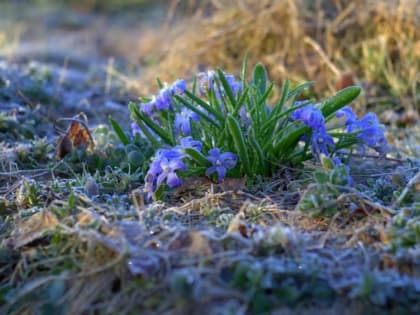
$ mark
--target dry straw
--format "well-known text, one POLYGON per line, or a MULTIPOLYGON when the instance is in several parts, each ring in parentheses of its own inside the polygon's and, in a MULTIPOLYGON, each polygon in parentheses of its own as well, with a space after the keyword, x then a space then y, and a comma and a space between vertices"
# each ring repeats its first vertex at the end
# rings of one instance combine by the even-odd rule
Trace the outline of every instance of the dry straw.
MULTIPOLYGON (((418 89, 420 62, 420 0, 389 1, 343 0, 313 1, 269 0, 255 1, 238 0, 232 1, 220 0, 202 4, 193 15, 184 19, 162 32, 158 40, 153 36, 145 34, 145 40, 141 42, 142 52, 154 56, 155 62, 146 72, 142 86, 142 92, 150 92, 151 87, 155 88, 154 80, 157 75, 164 80, 170 81, 179 77, 191 77, 203 68, 213 68, 219 66, 228 71, 238 74, 245 52, 250 52, 250 65, 261 60, 269 70, 270 78, 277 82, 281 82, 288 78, 295 82, 310 80, 315 81, 315 92, 320 95, 353 83, 363 84, 366 88, 368 96, 381 97, 380 101, 391 103, 401 103, 405 107, 413 107, 418 89), (147 41, 154 39, 154 45, 147 46, 147 41)), ((373 102, 378 99, 369 99, 373 102)))

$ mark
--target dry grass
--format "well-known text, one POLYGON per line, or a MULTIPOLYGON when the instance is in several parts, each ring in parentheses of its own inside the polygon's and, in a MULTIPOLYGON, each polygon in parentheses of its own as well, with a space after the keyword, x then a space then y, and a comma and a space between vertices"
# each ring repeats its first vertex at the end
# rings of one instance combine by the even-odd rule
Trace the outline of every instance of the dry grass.
POLYGON ((144 41, 140 41, 141 54, 155 57, 156 63, 151 67, 142 81, 142 89, 146 90, 154 85, 154 78, 158 75, 165 80, 172 80, 177 77, 192 77, 199 69, 219 66, 237 74, 246 51, 250 53, 250 64, 260 61, 267 65, 272 81, 281 82, 288 78, 296 82, 312 79, 315 83, 315 93, 322 95, 352 83, 361 84, 366 87, 368 103, 384 103, 413 109, 419 96, 420 54, 420 0, 390 1, 384 2, 359 0, 299 1, 277 0, 249 1, 243 0, 230 1, 218 0, 202 6, 194 15, 161 32, 159 45, 156 45, 156 35, 146 35, 144 41), (154 41, 155 45, 147 45, 151 37, 154 41))

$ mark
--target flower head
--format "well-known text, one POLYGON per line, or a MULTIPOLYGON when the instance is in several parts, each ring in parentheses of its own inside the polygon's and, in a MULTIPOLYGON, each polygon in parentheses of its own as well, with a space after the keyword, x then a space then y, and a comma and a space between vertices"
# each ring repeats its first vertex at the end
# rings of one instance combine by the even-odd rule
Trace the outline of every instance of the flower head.
POLYGON ((236 80, 234 76, 229 74, 226 74, 226 79, 228 83, 233 94, 236 95, 242 91, 242 82, 236 80))
POLYGON ((353 132, 353 131, 357 131, 357 138, 361 140, 362 144, 360 148, 363 152, 365 149, 363 145, 367 145, 375 150, 380 153, 386 153, 389 149, 387 141, 384 134, 383 130, 375 113, 370 112, 360 119, 353 122, 348 129, 353 132))
MULTIPOLYGON (((131 124, 132 134, 134 137, 138 134, 141 138, 147 138, 144 133, 143 131, 136 122, 132 122, 131 124)), ((148 130, 148 132, 157 138, 159 138, 159 137, 157 134, 156 135, 152 129, 150 129, 147 125, 143 126, 148 130)))
POLYGON ((181 150, 187 148, 192 148, 198 151, 201 151, 202 147, 202 143, 200 141, 196 140, 195 140, 190 136, 186 137, 185 137, 180 140, 180 145, 177 147, 181 150))
POLYGON ((206 72, 202 72, 197 75, 199 90, 201 95, 205 95, 207 90, 209 91, 213 88, 214 84, 215 75, 215 71, 211 70, 210 70, 206 72))
POLYGON ((336 112, 335 115, 338 119, 339 118, 343 117, 345 125, 347 126, 347 130, 348 132, 352 132, 352 129, 354 125, 357 121, 357 116, 349 106, 346 106, 336 112))
POLYGON ((165 181, 168 186, 172 188, 180 186, 182 184, 182 180, 178 176, 176 172, 180 170, 185 170, 187 167, 181 159, 185 156, 177 150, 171 149, 162 149, 157 152, 150 166, 145 178, 145 189, 151 196, 165 181))
POLYGON ((154 99, 151 101, 146 103, 142 103, 140 106, 140 110, 149 116, 151 116, 153 113, 155 109, 155 99, 154 99))
MULTIPOLYGON (((222 86, 218 86, 215 81, 216 76, 216 72, 212 70, 207 71, 199 73, 197 77, 199 84, 199 90, 201 95, 205 95, 207 91, 211 91, 213 90, 217 99, 221 99, 225 93, 225 92, 222 86)), ((225 74, 226 80, 233 94, 236 95, 242 91, 242 82, 236 80, 234 76, 230 74, 225 74)))
POLYGON ((169 89, 171 94, 174 95, 183 95, 186 89, 186 84, 185 80, 183 80, 179 79, 174 82, 169 89))
POLYGON ((325 128, 325 124, 323 115, 321 111, 312 104, 310 104, 306 106, 301 108, 296 109, 291 115, 290 118, 293 120, 299 120, 301 121, 308 126, 316 130, 324 130, 325 128))
POLYGON ((212 148, 208 153, 207 159, 212 165, 206 171, 206 175, 209 176, 216 172, 218 176, 218 182, 220 182, 225 178, 227 170, 235 167, 237 162, 237 158, 235 154, 228 152, 221 153, 220 149, 216 148, 212 148))
POLYGON ((171 93, 170 89, 166 87, 166 88, 161 89, 159 93, 156 97, 155 103, 155 107, 158 111, 167 110, 171 109, 172 107, 171 93))
POLYGON ((334 148, 334 142, 331 136, 329 136, 327 132, 322 130, 321 131, 317 130, 314 129, 312 133, 311 140, 311 151, 313 156, 317 158, 319 158, 320 154, 330 155, 329 154, 330 150, 334 148))
POLYGON ((198 121, 199 121, 199 115, 191 110, 187 108, 183 108, 182 107, 181 112, 175 114, 174 127, 177 132, 179 132, 180 131, 187 135, 191 133, 191 129, 190 122, 191 120, 198 121))

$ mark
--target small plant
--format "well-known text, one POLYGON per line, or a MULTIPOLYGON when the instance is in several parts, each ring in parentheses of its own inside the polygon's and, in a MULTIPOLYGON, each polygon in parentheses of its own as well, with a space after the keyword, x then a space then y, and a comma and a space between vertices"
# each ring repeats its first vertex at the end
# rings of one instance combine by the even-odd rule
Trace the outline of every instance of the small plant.
POLYGON ((284 164, 301 165, 303 161, 310 159, 319 160, 322 154, 337 160, 339 151, 347 149, 364 151, 370 147, 384 155, 387 149, 386 140, 375 114, 371 113, 359 119, 347 105, 359 95, 361 89, 355 86, 344 89, 322 103, 315 104, 309 100, 305 101, 295 100, 310 83, 304 83, 290 91, 288 80, 284 85, 279 100, 270 105, 269 98, 272 94, 274 84, 268 82, 265 68, 261 64, 255 65, 250 82, 246 80, 246 59, 240 80, 220 70, 199 73, 189 90, 184 80, 179 80, 170 85, 164 85, 159 81, 161 89, 158 94, 150 98, 142 98, 140 104, 130 103, 129 107, 133 121, 132 127, 133 134, 148 140, 156 152, 145 178, 145 188, 149 195, 159 198, 165 186, 172 188, 182 185, 182 179, 189 176, 206 176, 217 182, 221 182, 227 177, 245 177, 252 180, 257 176, 270 176, 275 172, 278 166, 284 164))
POLYGON ((311 213, 314 216, 322 215, 327 216, 333 215, 338 207, 337 202, 337 198, 342 194, 348 191, 348 186, 352 185, 353 180, 349 174, 349 168, 338 159, 332 159, 323 155, 321 157, 321 166, 323 167, 313 172, 314 181, 315 182, 309 185, 297 206, 298 210, 311 213))

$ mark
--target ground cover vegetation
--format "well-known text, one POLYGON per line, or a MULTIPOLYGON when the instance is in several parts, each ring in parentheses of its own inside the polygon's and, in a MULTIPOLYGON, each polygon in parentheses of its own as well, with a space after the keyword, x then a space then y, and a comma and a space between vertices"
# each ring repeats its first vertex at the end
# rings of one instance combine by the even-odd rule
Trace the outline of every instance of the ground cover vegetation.
MULTIPOLYGON (((65 22, 47 19, 52 5, 37 1, 27 3, 28 20, 41 18, 67 35, 94 29, 95 18, 117 20, 114 24, 128 32, 125 13, 139 7, 146 12, 164 11, 166 34, 172 38, 169 49, 165 37, 142 25, 141 76, 132 69, 132 53, 125 55, 122 47, 110 54, 120 56, 111 63, 100 54, 91 59, 74 55, 58 66, 53 52, 36 62, 26 49, 27 61, 17 47, 11 56, 9 32, 0 38, 0 314, 309 314, 322 311, 327 314, 364 314, 368 313, 413 314, 420 312, 420 130, 418 115, 419 38, 415 1, 388 2, 328 1, 200 1, 160 3, 137 0, 123 3, 113 1, 84 4, 76 0, 54 6, 52 16, 63 10, 79 17, 65 22), (211 35, 205 44, 191 30, 211 35)), ((35 26, 22 41, 36 38, 35 26)), ((10 14, 2 19, 6 28, 10 14)), ((17 16, 26 15, 21 6, 17 16)))

